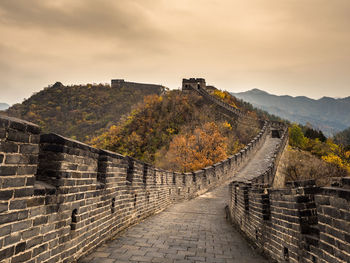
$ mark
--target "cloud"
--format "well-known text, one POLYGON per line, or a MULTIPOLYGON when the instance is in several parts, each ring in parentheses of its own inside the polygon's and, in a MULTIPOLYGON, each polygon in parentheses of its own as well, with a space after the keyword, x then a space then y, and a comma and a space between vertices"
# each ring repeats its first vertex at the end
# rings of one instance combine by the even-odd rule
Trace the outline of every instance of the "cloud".
POLYGON ((76 0, 72 1, 62 0, 55 1, 27 0, 2 0, 0 3, 1 23, 10 26, 16 26, 22 28, 42 30, 53 34, 62 32, 65 33, 69 32, 77 34, 85 34, 95 38, 103 37, 123 39, 123 38, 139 40, 155 37, 159 37, 161 33, 156 26, 151 23, 148 12, 146 7, 139 4, 139 1, 129 0, 107 1, 109 0, 76 0))
POLYGON ((53 1, 31 0, 0 0, 0 90, 10 86, 6 93, 10 103, 22 94, 28 94, 58 80, 69 83, 92 82, 108 82, 110 78, 119 77, 136 81, 161 83, 174 88, 179 86, 182 77, 201 76, 220 88, 235 90, 256 87, 264 88, 272 92, 295 95, 322 96, 347 96, 350 80, 346 71, 350 66, 350 37, 348 33, 350 1, 346 0, 310 0, 306 1, 294 0, 277 1, 263 0, 242 1, 238 0, 116 0, 57 0, 53 1), (27 81, 27 85, 22 85, 23 78, 27 81))

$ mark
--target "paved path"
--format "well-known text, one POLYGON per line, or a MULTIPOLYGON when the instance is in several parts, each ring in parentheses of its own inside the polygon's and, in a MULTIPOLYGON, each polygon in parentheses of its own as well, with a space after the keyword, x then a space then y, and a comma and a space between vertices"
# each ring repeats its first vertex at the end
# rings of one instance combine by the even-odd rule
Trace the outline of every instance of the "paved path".
POLYGON ((236 177, 236 179, 243 179, 248 180, 253 178, 265 172, 271 162, 275 148, 281 140, 281 139, 277 138, 267 137, 264 144, 261 148, 255 155, 251 161, 244 167, 242 168, 236 177))
MULTIPOLYGON (((227 184, 194 199, 177 204, 156 215, 155 215, 132 227, 115 239, 101 246, 93 253, 78 262, 83 263, 112 263, 135 262, 181 262, 185 263, 196 262, 222 262, 257 263, 268 262, 254 251, 236 230, 226 221, 224 208, 228 201, 228 188, 227 184)), ((239 172, 240 176, 251 176, 259 170, 267 168, 269 157, 273 151, 278 139, 267 138, 265 143, 252 160, 239 172)))

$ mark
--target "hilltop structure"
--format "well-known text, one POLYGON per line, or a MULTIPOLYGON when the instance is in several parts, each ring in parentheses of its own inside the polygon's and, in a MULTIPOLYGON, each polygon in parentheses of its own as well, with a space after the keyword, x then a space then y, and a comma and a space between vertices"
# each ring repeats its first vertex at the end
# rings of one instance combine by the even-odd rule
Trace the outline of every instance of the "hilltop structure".
POLYGON ((123 79, 112 79, 111 82, 111 87, 114 88, 118 89, 126 87, 128 88, 135 89, 147 89, 151 91, 154 91, 155 94, 159 94, 165 91, 165 87, 161 85, 142 83, 130 82, 126 81, 123 79))

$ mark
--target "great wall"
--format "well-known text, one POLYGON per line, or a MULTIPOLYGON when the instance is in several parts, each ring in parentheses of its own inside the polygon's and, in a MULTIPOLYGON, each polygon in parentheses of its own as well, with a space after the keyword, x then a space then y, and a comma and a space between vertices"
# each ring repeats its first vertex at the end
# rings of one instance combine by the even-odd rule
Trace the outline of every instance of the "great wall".
MULTIPOLYGON (((284 189, 275 189, 271 187, 280 157, 288 142, 287 126, 277 122, 262 122, 259 134, 238 153, 214 165, 192 173, 175 173, 159 169, 129 157, 92 147, 56 134, 41 134, 39 126, 18 119, 0 116, 0 172, 1 176, 0 203, 0 261, 5 263, 28 262, 32 263, 49 262, 151 262, 267 262, 255 254, 236 233, 236 228, 253 244, 272 260, 279 262, 350 262, 350 178, 343 178, 335 181, 334 186, 326 188, 316 188, 313 181, 289 182, 284 189), (226 215, 222 206, 228 198, 227 214, 236 227, 219 222, 226 215), (230 193, 224 192, 229 183, 230 193)), ((205 81, 201 79, 190 79, 183 82, 183 91, 196 92, 218 108, 225 115, 238 117, 242 122, 245 117, 240 111, 214 98, 205 91, 205 81)))

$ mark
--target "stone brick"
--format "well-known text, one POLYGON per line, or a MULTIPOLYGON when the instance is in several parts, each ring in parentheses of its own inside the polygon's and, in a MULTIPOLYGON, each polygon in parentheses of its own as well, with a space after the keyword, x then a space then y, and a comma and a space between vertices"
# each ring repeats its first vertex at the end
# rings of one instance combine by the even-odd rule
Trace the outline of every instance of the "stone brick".
POLYGON ((15 263, 24 262, 29 261, 27 260, 31 259, 31 257, 32 251, 27 251, 29 252, 26 252, 17 256, 14 256, 11 261, 11 263, 15 263))
POLYGON ((0 144, 0 152, 11 153, 17 153, 18 151, 18 144, 17 144, 14 142, 7 142, 1 141, 0 144))
POLYGON ((8 200, 12 198, 14 193, 14 190, 0 190, 0 200, 8 200))
POLYGON ((2 187, 4 188, 17 187, 21 187, 25 186, 26 178, 22 177, 11 177, 7 178, 3 178, 3 182, 2 187))
POLYGON ((11 176, 16 175, 17 169, 17 167, 13 166, 0 166, 0 172, 1 176, 11 176))
POLYGON ((14 251, 15 247, 13 246, 8 248, 2 249, 0 251, 0 260, 3 260, 10 257, 14 255, 14 251))

